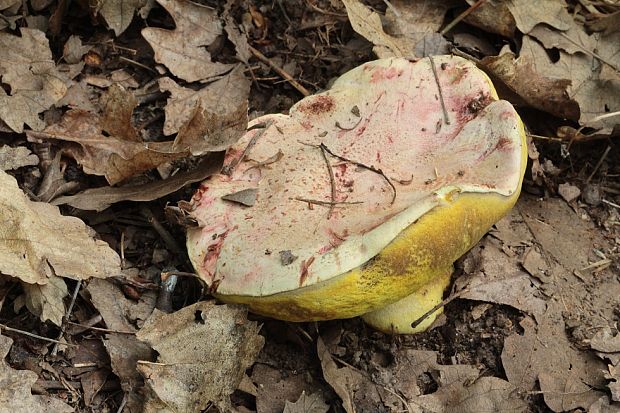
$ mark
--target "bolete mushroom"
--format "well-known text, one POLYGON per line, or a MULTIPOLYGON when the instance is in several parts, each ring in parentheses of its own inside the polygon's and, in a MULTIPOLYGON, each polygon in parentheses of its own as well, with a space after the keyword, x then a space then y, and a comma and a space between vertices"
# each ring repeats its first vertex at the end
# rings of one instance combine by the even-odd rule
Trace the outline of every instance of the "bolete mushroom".
POLYGON ((213 294, 224 302, 246 304, 255 313, 290 321, 326 320, 359 316, 378 330, 407 334, 427 329, 437 312, 412 328, 412 323, 443 299, 443 292, 449 282, 454 262, 474 245, 516 203, 526 163, 526 145, 523 125, 511 104, 499 99, 489 78, 469 61, 449 55, 415 60, 392 58, 368 62, 340 76, 329 90, 303 99, 291 108, 289 115, 269 114, 252 121, 246 134, 227 152, 222 172, 204 181, 192 200, 193 214, 200 226, 188 232, 187 249, 197 272, 210 287, 213 294))

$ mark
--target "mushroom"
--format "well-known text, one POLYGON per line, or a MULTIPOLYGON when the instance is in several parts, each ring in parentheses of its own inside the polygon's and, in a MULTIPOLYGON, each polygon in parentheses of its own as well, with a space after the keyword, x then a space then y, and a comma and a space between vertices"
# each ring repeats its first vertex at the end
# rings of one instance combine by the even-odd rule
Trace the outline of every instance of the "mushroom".
POLYGON ((499 99, 489 78, 469 61, 453 56, 437 56, 418 60, 391 58, 368 62, 340 76, 329 90, 305 98, 293 106, 288 115, 272 114, 254 119, 245 135, 227 151, 222 172, 204 181, 190 202, 199 227, 188 231, 187 247, 191 261, 200 277, 208 284, 213 295, 225 302, 246 304, 254 313, 289 321, 326 320, 361 316, 370 325, 385 332, 410 333, 426 330, 440 310, 418 323, 414 322, 439 303, 450 280, 454 262, 467 251, 517 202, 527 159, 524 126, 511 104, 499 99))

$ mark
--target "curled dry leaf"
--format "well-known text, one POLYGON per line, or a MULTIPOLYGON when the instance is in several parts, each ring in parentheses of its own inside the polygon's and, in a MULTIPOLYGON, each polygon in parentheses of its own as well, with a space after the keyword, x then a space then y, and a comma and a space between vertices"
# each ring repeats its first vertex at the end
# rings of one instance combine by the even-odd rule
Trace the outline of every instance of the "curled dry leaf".
POLYGON ((171 314, 166 314, 156 310, 137 334, 139 339, 148 343, 160 354, 156 363, 142 362, 138 363, 138 370, 145 377, 147 384, 156 396, 147 401, 147 411, 150 405, 159 405, 163 402, 167 407, 164 412, 201 412, 211 402, 216 404, 223 412, 230 409, 230 396, 238 387, 244 375, 245 370, 253 364, 256 356, 264 344, 264 338, 258 334, 259 327, 256 322, 248 321, 246 317, 248 311, 239 306, 217 305, 212 302, 199 302, 171 314))
POLYGON ((192 82, 211 78, 229 71, 232 67, 231 65, 213 62, 210 54, 206 49, 222 32, 222 25, 215 10, 195 3, 176 0, 158 0, 159 4, 163 6, 171 15, 175 22, 176 28, 172 30, 157 28, 146 28, 142 30, 142 35, 149 43, 155 52, 155 60, 165 65, 174 75, 187 81, 192 82))
POLYGON ((31 284, 46 284, 53 275, 76 279, 86 279, 92 277, 104 278, 120 273, 120 258, 105 242, 92 237, 94 232, 79 219, 61 215, 58 208, 49 204, 30 201, 19 188, 14 178, 4 172, 0 172, 0 207, 2 211, 2 219, 0 223, 0 272, 20 279, 31 284))
POLYGON ((182 172, 163 180, 155 181, 141 185, 131 185, 119 187, 105 187, 88 189, 75 195, 58 197, 52 203, 55 205, 62 205, 66 204, 84 210, 90 210, 101 211, 107 208, 112 204, 124 201, 145 202, 160 198, 178 190, 189 184, 201 181, 220 170, 223 159, 223 154, 213 154, 204 158, 196 168, 186 172, 182 172))
POLYGON ((10 86, 10 95, 6 92, 4 88, 0 88, 0 117, 13 131, 21 133, 25 124, 34 130, 42 130, 46 124, 37 116, 62 99, 67 91, 66 81, 62 75, 56 68, 49 46, 48 40, 43 32, 34 29, 20 28, 21 37, 0 31, 0 72, 2 83, 10 86))
POLYGON ((69 413, 75 411, 72 407, 62 402, 59 398, 32 394, 32 387, 39 378, 35 372, 27 370, 16 370, 10 367, 4 359, 12 346, 13 340, 7 337, 0 335, 0 382, 3 384, 0 387, 0 413, 26 413, 37 412, 60 413, 69 413))

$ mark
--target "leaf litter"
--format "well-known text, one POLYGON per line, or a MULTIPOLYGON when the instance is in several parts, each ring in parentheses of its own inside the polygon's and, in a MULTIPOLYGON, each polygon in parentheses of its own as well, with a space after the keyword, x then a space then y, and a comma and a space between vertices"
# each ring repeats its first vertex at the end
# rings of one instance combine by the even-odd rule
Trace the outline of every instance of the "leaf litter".
MULTIPOLYGON (((618 8, 610 2, 546 0, 533 9, 530 1, 402 1, 318 0, 257 4, 239 1, 190 3, 175 0, 122 2, 110 0, 85 9, 65 9, 62 1, 35 5, 24 11, 20 2, 1 3, 0 40, 0 160, 2 171, 4 239, 0 243, 4 265, 0 269, 0 329, 15 341, 0 336, 4 358, 0 375, 9 384, 12 411, 84 411, 102 406, 115 411, 243 411, 270 412, 381 411, 436 412, 618 410, 620 394, 620 354, 617 325, 619 200, 617 147, 600 147, 599 138, 613 143, 620 130, 618 8), (284 111, 302 95, 327 87, 330 79, 375 56, 404 56, 412 59, 451 52, 474 61, 492 77, 500 95, 518 107, 528 129, 533 166, 516 209, 456 265, 455 280, 446 298, 446 312, 429 332, 411 337, 389 337, 369 330, 357 320, 293 325, 249 316, 242 309, 201 300, 203 290, 182 257, 183 231, 169 223, 163 209, 182 215, 195 184, 220 169, 222 153, 244 133, 249 117, 284 111), (80 14, 103 18, 88 33, 69 24, 80 14), (147 203, 153 212, 147 220, 134 203, 147 203)), ((250 191, 226 196, 251 208, 255 194, 250 191)))

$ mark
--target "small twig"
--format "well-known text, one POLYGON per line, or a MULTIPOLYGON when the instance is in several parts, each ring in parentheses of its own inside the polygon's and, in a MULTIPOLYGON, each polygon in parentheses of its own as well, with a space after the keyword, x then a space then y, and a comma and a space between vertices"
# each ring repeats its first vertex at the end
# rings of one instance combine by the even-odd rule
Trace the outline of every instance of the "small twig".
POLYGON ((66 343, 61 342, 58 340, 53 339, 41 336, 36 334, 21 330, 6 326, 6 325, 0 323, 0 330, 4 329, 4 330, 24 335, 41 340, 61 345, 71 346, 73 347, 77 347, 77 345, 76 344, 66 343))
POLYGON ((332 168, 330 163, 327 157, 326 152, 323 146, 320 146, 321 153, 326 165, 328 172, 330 182, 331 192, 331 203, 329 207, 328 216, 328 221, 331 217, 334 209, 334 202, 336 202, 336 189, 335 180, 332 168))
POLYGON ((137 332, 124 331, 114 330, 105 328, 90 326, 82 324, 69 321, 68 320, 68 324, 76 326, 81 327, 86 330, 92 330, 107 333, 127 334, 131 335, 135 335, 136 333, 137 332))
POLYGON ((249 131, 261 128, 251 139, 248 143, 240 157, 239 157, 229 165, 222 169, 222 174, 231 176, 238 164, 244 160, 258 140, 273 123, 273 121, 270 121, 266 123, 261 123, 254 125, 247 130, 249 131))
POLYGON ((159 74, 155 70, 143 64, 131 59, 119 55, 118 58, 121 60, 126 61, 126 62, 142 68, 156 74, 159 74))
POLYGON ((290 198, 299 201, 317 205, 326 206, 330 206, 328 207, 333 208, 334 206, 343 205, 353 205, 360 204, 364 203, 360 201, 347 202, 345 201, 335 202, 316 200, 299 197, 293 197, 295 198, 290 198))
POLYGON ((174 238, 170 233, 158 220, 150 209, 150 208, 143 204, 142 203, 139 209, 141 215, 147 220, 162 239, 169 250, 173 252, 177 257, 182 257, 184 253, 183 249, 179 246, 174 238))
POLYGON ((59 344, 63 344, 59 341, 65 333, 67 322, 71 314, 77 298, 80 289, 82 284, 82 280, 78 280, 78 281, 74 290, 70 304, 67 310, 61 326, 60 332, 58 336, 58 341, 54 346, 51 352, 51 356, 56 356, 58 352, 58 348, 59 344))
POLYGON ((534 139, 544 140, 551 141, 560 142, 564 142, 565 140, 561 138, 544 136, 543 135, 529 134, 528 135, 528 136, 534 139))
POLYGON ((602 202, 606 204, 615 208, 616 208, 620 209, 620 205, 613 202, 609 201, 605 199, 601 199, 601 203, 602 202))
POLYGON ((432 56, 428 56, 429 59, 431 64, 431 68, 438 88, 439 96, 442 109, 445 122, 448 126, 450 123, 447 111, 444 100, 441 86, 439 80, 434 62, 432 56))
POLYGON ((393 192, 391 203, 392 205, 395 201, 396 197, 396 189, 394 185, 384 172, 380 169, 375 168, 372 166, 366 165, 362 163, 346 158, 336 154, 329 149, 323 142, 318 146, 320 147, 332 156, 337 158, 345 162, 353 164, 357 166, 371 171, 378 174, 383 177, 391 188, 392 188, 393 192))
POLYGON ((588 178, 587 177, 586 184, 587 184, 591 181, 594 176, 604 161, 611 149, 611 146, 607 146, 607 147, 603 154, 595 166, 592 172, 588 178))
POLYGON ((312 93, 309 91, 292 77, 292 76, 285 71, 274 63, 267 57, 258 50, 251 46, 249 46, 249 49, 254 56, 273 69, 277 73, 286 80, 296 89, 304 96, 308 96, 312 93))
POLYGON ((361 116, 356 123, 351 127, 344 127, 337 121, 335 122, 335 126, 339 129, 345 131, 349 131, 353 130, 361 123, 362 119, 361 116))
POLYGON ((410 324, 412 328, 416 328, 420 324, 427 318, 434 313, 439 309, 443 307, 455 299, 459 298, 462 294, 469 292, 469 288, 467 287, 462 290, 456 293, 451 295, 436 305, 416 320, 410 324))
POLYGON ((128 401, 128 394, 129 393, 125 392, 121 403, 118 409, 117 408, 117 413, 122 413, 128 401))
POLYGON ((442 35, 444 35, 449 31, 457 24, 474 11, 483 4, 486 0, 478 0, 477 2, 472 5, 458 16, 450 23, 439 32, 442 35))

